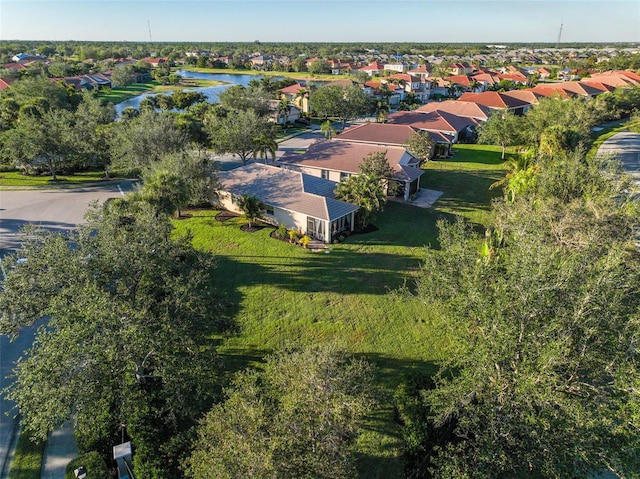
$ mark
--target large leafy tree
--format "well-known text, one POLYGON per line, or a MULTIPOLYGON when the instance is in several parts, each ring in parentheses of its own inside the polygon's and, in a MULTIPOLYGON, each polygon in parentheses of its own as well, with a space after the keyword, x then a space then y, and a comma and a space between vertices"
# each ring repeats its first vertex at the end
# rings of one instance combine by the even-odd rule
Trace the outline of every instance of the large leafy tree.
POLYGON ((508 110, 502 110, 492 114, 487 121, 480 126, 478 141, 485 144, 499 144, 502 148, 502 155, 501 157, 504 161, 507 147, 524 143, 523 132, 524 121, 522 117, 517 116, 508 110))
POLYGON ((36 231, 29 232, 20 251, 4 260, 8 272, 0 297, 0 333, 17 334, 22 325, 31 325, 42 316, 49 318, 39 329, 33 346, 18 363, 15 370, 16 377, 8 396, 16 402, 25 433, 40 438, 67 419, 74 419, 83 449, 120 441, 120 426, 125 425, 128 434, 138 446, 139 475, 143 477, 164 477, 149 471, 160 470, 175 477, 175 472, 165 454, 175 457, 177 450, 167 451, 165 443, 185 431, 210 403, 215 376, 211 366, 213 347, 207 337, 218 325, 220 302, 214 290, 212 258, 193 249, 188 238, 173 239, 167 215, 159 214, 146 202, 117 200, 104 208, 97 206, 87 214, 87 223, 69 236, 36 231))
POLYGON ((239 85, 235 85, 222 92, 219 96, 220 104, 229 111, 244 112, 251 110, 257 115, 261 117, 266 115, 270 112, 269 102, 272 98, 272 94, 268 91, 261 87, 249 88, 239 85))
POLYGON ((376 212, 383 210, 386 203, 386 197, 383 186, 379 178, 371 175, 361 174, 349 177, 337 184, 335 191, 336 198, 360 207, 360 209, 357 214, 357 219, 361 227, 366 228, 375 216, 376 212))
POLYGON ((428 132, 418 131, 414 131, 405 142, 404 146, 422 162, 432 159, 435 151, 435 142, 428 132))
POLYGON ((210 141, 213 148, 217 153, 229 153, 238 155, 245 165, 259 144, 258 140, 263 134, 265 138, 274 139, 273 124, 266 119, 261 117, 251 110, 234 113, 230 113, 223 117, 212 116, 210 121, 207 125, 207 130, 210 136, 210 141))
POLYGON ((482 239, 462 224, 441 225, 440 250, 428 250, 417 285, 417 296, 440 311, 457 346, 446 358, 433 388, 424 388, 416 398, 425 408, 409 414, 406 423, 421 422, 423 438, 412 446, 412 477, 473 478, 519 477, 580 478, 609 468, 623 477, 632 477, 640 465, 638 423, 638 379, 636 343, 640 337, 640 259, 631 235, 638 222, 637 205, 630 201, 624 181, 610 183, 600 168, 583 169, 576 178, 572 162, 564 162, 547 178, 542 171, 531 187, 533 194, 498 206, 492 227, 482 239), (562 177, 568 182, 581 181, 583 186, 570 189, 590 194, 561 194, 543 184, 562 177))
POLYGON ((169 113, 157 113, 152 110, 144 110, 137 116, 129 120, 118 122, 113 129, 113 134, 110 139, 110 148, 112 160, 111 168, 115 169, 140 170, 158 161, 168 154, 180 151, 186 146, 187 135, 177 127, 173 115, 169 113))
POLYGON ((329 84, 319 88, 311 95, 309 100, 310 108, 320 117, 326 119, 330 117, 338 118, 342 123, 343 129, 347 121, 375 112, 375 102, 372 97, 366 94, 361 88, 356 85, 351 85, 345 88, 338 85, 333 85, 329 84))
POLYGON ((56 180, 57 174, 64 166, 69 166, 71 161, 75 156, 77 144, 72 139, 74 116, 72 112, 61 108, 49 110, 39 108, 22 113, 13 128, 3 132, 2 137, 3 155, 16 165, 20 165, 24 170, 29 171, 43 167, 48 171, 52 179, 56 180))
POLYGON ((209 412, 198 428, 198 440, 189 463, 189 475, 195 479, 218 478, 295 479, 305 477, 323 479, 338 479, 355 477, 355 463, 351 448, 355 442, 363 425, 363 418, 372 404, 371 372, 366 363, 348 357, 331 347, 325 346, 302 351, 286 351, 268 358, 262 372, 248 370, 237 375, 232 387, 226 390, 227 399, 209 412))

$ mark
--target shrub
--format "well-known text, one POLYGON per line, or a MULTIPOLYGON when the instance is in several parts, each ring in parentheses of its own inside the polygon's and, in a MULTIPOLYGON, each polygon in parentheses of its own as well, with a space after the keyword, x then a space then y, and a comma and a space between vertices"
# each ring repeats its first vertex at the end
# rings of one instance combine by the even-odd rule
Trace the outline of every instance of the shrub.
POLYGON ((94 450, 85 454, 81 455, 74 459, 66 466, 65 473, 65 479, 75 479, 74 470, 82 466, 84 466, 87 472, 87 477, 93 479, 110 479, 110 477, 106 463, 100 454, 94 450))
POLYGON ((308 244, 311 242, 311 238, 309 236, 305 235, 304 235, 300 238, 299 243, 305 248, 307 248, 308 244))
POLYGON ((278 227, 275 232, 275 236, 280 239, 284 239, 286 238, 288 233, 286 225, 281 223, 278 227))
POLYGON ((298 239, 299 235, 299 233, 295 230, 293 229, 288 231, 288 234, 290 242, 293 243, 298 239))

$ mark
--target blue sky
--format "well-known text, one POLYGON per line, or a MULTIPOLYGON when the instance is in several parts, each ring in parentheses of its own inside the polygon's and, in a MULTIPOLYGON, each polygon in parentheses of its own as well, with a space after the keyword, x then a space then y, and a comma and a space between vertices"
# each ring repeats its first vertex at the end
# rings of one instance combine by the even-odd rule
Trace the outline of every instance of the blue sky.
POLYGON ((230 0, 139 0, 127 1, 105 0, 0 0, 0 39, 46 40, 149 41, 149 23, 152 41, 219 42, 224 41, 303 42, 484 42, 488 43, 513 42, 540 42, 555 43, 562 23, 562 42, 640 42, 640 1, 636 0, 401 0, 230 0))

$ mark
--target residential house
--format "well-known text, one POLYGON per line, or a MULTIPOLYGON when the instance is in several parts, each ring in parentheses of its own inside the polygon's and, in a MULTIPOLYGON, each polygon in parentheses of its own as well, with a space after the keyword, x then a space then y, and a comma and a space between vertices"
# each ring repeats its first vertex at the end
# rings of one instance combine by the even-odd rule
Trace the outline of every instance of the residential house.
POLYGON ((366 73, 370 76, 375 76, 380 75, 383 71, 385 66, 381 63, 376 61, 374 61, 363 67, 359 67, 358 71, 362 71, 366 73))
POLYGON ((424 79, 432 77, 432 67, 428 64, 422 64, 418 66, 407 71, 406 73, 424 79))
MULTIPOLYGON (((475 130, 481 122, 471 117, 462 117, 443 111, 422 112, 414 110, 415 111, 400 111, 393 113, 388 116, 388 121, 393 124, 404 125, 409 125, 415 128, 425 131, 443 134, 451 138, 449 146, 456 143, 470 141, 475 137, 475 130)), ((451 151, 447 151, 446 154, 449 155, 451 151)))
POLYGON ((576 96, 594 97, 604 92, 603 90, 590 85, 589 83, 574 81, 566 81, 568 82, 552 83, 539 83, 531 90, 538 91, 546 89, 549 90, 563 90, 570 96, 576 96))
POLYGON ((439 132, 423 131, 410 125, 400 125, 388 123, 367 123, 353 126, 345 130, 334 138, 334 140, 381 145, 405 147, 405 143, 413 133, 420 132, 429 135, 434 143, 434 150, 432 153, 434 157, 445 157, 451 148, 452 137, 439 132))
POLYGON ((473 71, 473 67, 467 63, 465 62, 459 62, 451 64, 449 68, 453 75, 468 75, 472 73, 473 71))
POLYGON ((245 195, 253 196, 261 200, 267 207, 263 219, 267 222, 274 225, 284 224, 289 229, 294 229, 313 238, 331 244, 342 232, 353 232, 355 215, 359 208, 348 203, 335 199, 334 190, 337 183, 322 178, 291 169, 256 163, 252 163, 242 167, 218 173, 221 187, 218 193, 218 201, 223 208, 240 213, 242 212, 238 205, 238 200, 245 195))
POLYGON ((531 106, 535 105, 539 104, 539 99, 545 96, 535 91, 535 89, 524 89, 522 90, 511 90, 502 92, 503 95, 517 99, 525 102, 529 104, 530 106, 525 108, 525 112, 529 110, 531 106))
POLYGON ((448 100, 444 101, 431 101, 419 107, 415 111, 428 113, 441 111, 461 117, 469 117, 479 121, 486 121, 489 117, 491 113, 491 109, 489 107, 473 102, 458 100, 448 100))
POLYGON ((309 91, 306 86, 299 83, 283 88, 279 90, 283 98, 286 98, 294 104, 299 108, 301 112, 306 113, 310 113, 309 100, 309 91))
POLYGON ((10 78, 0 78, 0 91, 4 90, 10 87, 14 80, 10 78))
POLYGON ((387 63, 383 65, 383 69, 384 71, 388 71, 397 72, 402 74, 407 73, 408 67, 407 63, 401 62, 397 62, 393 63, 387 63))
POLYGON ((285 105, 285 104, 278 100, 271 100, 268 102, 270 113, 270 118, 278 124, 285 126, 292 123, 301 118, 301 110, 295 104, 290 102, 285 105))
POLYGON ((460 100, 473 102, 495 109, 504 109, 512 111, 515 115, 523 115, 526 110, 530 107, 530 104, 514 97, 505 95, 501 92, 489 91, 478 93, 465 93, 459 98, 460 100))
POLYGON ((343 141, 335 140, 322 140, 311 144, 305 153, 286 152, 278 161, 284 167, 297 170, 307 174, 333 181, 341 181, 353 175, 358 175, 362 163, 369 154, 383 152, 387 159, 390 166, 394 171, 394 177, 387 179, 394 182, 398 187, 398 194, 406 201, 419 190, 419 178, 425 172, 419 168, 419 159, 414 156, 403 147, 361 143, 350 141, 343 141))
POLYGON ((423 102, 427 100, 431 93, 431 81, 422 79, 418 77, 408 74, 396 74, 381 80, 383 83, 399 85, 398 86, 407 93, 413 93, 418 100, 423 102))
POLYGON ((146 57, 142 59, 141 60, 141 61, 147 63, 153 67, 156 68, 163 65, 167 64, 167 59, 162 57, 146 57))

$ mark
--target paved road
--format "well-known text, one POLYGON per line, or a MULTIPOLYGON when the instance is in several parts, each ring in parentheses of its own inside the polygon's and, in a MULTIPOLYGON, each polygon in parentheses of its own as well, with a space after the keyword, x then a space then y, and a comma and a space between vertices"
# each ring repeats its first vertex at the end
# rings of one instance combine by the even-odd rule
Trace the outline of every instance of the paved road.
POLYGON ((599 149, 598 153, 603 155, 610 154, 614 155, 622 162, 625 169, 632 177, 636 185, 640 188, 640 133, 621 132, 606 140, 599 149))
MULTIPOLYGON (((85 213, 90 202, 96 200, 101 202, 107 199, 121 196, 122 192, 131 191, 131 182, 119 184, 114 183, 101 186, 72 189, 38 190, 28 190, 16 191, 4 190, 0 191, 0 257, 18 248, 20 244, 19 230, 27 224, 35 224, 52 231, 68 231, 83 222, 85 213)), ((35 328, 24 328, 16 342, 12 342, 5 336, 0 336, 0 390, 4 389, 10 382, 9 376, 15 362, 32 343, 35 328)), ((15 432, 16 423, 12 417, 7 414, 14 406, 0 394, 0 477, 5 466, 11 440, 15 432)))

